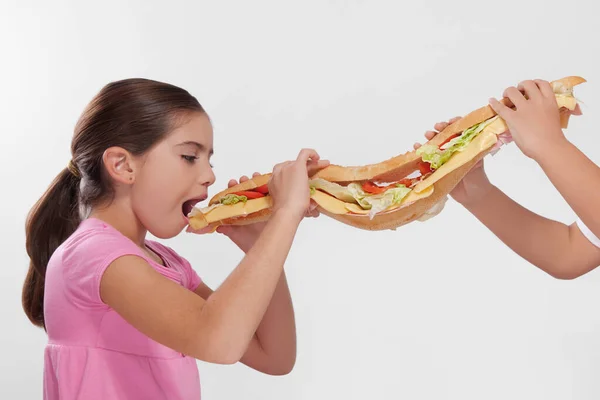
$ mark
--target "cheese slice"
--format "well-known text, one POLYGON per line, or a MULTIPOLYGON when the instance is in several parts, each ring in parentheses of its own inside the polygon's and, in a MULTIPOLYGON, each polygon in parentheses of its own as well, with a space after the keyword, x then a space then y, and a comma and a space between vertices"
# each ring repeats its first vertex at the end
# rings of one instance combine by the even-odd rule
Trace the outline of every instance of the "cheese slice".
POLYGON ((250 199, 245 202, 241 202, 231 205, 224 205, 220 204, 214 205, 203 210, 194 209, 190 214, 189 221, 190 226, 196 230, 201 229, 212 223, 233 217, 242 217, 272 207, 272 196, 266 196, 255 199, 250 199))
POLYGON ((220 207, 216 207, 204 215, 208 223, 210 223, 235 216, 243 216, 257 212, 272 207, 272 196, 266 196, 260 198, 250 199, 245 202, 241 202, 231 205, 224 205, 220 207))
POLYGON ((346 214, 349 212, 345 207, 347 203, 340 200, 330 195, 325 193, 318 190, 315 190, 311 197, 317 204, 326 211, 333 214, 346 214))

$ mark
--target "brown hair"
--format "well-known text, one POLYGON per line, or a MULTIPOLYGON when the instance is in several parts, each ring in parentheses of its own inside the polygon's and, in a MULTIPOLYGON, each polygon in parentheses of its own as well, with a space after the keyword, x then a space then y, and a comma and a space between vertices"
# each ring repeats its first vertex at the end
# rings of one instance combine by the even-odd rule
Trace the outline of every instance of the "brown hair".
POLYGON ((71 145, 72 160, 58 175, 43 195, 32 208, 26 220, 26 249, 30 259, 29 269, 22 289, 22 305, 27 316, 34 325, 45 328, 44 315, 44 282, 47 265, 52 254, 76 229, 88 211, 99 203, 112 200, 113 188, 103 165, 102 157, 105 150, 113 146, 120 146, 134 155, 141 155, 164 138, 168 132, 174 128, 178 117, 191 112, 205 113, 198 100, 186 91, 173 85, 145 79, 129 79, 110 83, 101 89, 86 108, 76 125, 71 145))

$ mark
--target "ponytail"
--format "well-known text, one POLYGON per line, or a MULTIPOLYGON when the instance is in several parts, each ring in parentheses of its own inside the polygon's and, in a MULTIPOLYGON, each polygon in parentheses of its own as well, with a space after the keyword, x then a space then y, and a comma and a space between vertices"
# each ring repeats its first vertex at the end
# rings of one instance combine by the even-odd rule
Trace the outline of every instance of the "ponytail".
POLYGON ((22 306, 27 316, 32 323, 45 329, 44 312, 44 284, 47 265, 52 254, 77 228, 81 220, 79 213, 79 187, 80 181, 79 174, 70 165, 58 175, 44 194, 35 204, 28 215, 26 223, 26 248, 30 261, 22 292, 22 306))

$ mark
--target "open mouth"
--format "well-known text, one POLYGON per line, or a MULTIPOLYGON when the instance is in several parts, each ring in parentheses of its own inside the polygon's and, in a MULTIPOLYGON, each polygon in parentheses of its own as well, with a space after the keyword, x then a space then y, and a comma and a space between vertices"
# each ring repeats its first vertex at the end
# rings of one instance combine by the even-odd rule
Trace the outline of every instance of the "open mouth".
POLYGON ((188 200, 183 203, 182 208, 183 215, 187 218, 189 214, 192 210, 194 206, 200 202, 205 200, 207 198, 205 197, 200 197, 202 198, 197 198, 188 200))

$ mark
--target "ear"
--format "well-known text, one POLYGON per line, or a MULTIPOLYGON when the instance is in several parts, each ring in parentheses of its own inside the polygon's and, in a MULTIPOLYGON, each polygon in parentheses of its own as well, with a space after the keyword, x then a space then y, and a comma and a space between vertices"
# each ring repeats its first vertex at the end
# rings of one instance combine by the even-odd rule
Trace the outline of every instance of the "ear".
POLYGON ((135 181, 136 163, 134 157, 126 150, 120 147, 110 147, 103 154, 103 163, 110 177, 118 183, 131 184, 135 181))

